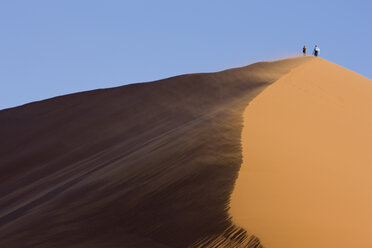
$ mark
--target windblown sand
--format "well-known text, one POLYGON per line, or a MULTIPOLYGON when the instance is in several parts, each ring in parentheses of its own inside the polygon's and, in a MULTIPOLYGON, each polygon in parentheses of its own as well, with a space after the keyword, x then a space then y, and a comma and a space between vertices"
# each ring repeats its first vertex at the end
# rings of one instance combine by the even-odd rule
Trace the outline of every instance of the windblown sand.
POLYGON ((266 89, 249 104, 244 113, 244 126, 242 134, 243 162, 232 196, 230 212, 233 218, 233 222, 259 237, 265 248, 311 248, 372 247, 372 81, 366 78, 318 57, 295 68, 266 89))

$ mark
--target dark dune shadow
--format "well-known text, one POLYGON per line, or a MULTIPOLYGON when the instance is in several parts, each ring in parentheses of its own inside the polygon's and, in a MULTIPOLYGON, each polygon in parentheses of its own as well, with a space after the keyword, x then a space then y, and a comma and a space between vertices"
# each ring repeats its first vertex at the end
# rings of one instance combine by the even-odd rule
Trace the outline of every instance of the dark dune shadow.
POLYGON ((185 75, 154 82, 86 92, 63 96, 10 109, 0 111, 0 247, 186 247, 204 242, 206 247, 214 247, 210 240, 223 237, 248 247, 259 247, 257 239, 247 244, 250 236, 233 225, 227 212, 231 193, 241 164, 241 146, 242 114, 248 103, 268 85, 308 58, 297 58, 273 62, 266 62, 216 73, 185 75))

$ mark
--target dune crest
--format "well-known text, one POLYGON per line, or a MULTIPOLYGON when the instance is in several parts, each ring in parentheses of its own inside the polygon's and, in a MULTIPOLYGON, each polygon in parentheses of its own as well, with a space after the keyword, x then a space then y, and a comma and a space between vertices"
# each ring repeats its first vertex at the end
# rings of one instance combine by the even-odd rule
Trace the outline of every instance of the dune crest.
POLYGON ((259 236, 264 247, 277 248, 287 248, 372 247, 372 81, 346 69, 322 59, 318 58, 297 67, 268 87, 250 103, 244 112, 244 126, 242 134, 243 162, 232 196, 230 212, 234 223, 259 236))

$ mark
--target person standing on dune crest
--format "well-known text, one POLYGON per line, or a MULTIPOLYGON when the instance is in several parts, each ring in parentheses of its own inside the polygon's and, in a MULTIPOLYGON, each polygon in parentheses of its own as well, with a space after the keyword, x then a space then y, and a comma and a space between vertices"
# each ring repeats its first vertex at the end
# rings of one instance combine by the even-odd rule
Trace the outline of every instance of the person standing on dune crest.
POLYGON ((313 52, 313 55, 317 57, 319 54, 320 50, 318 46, 319 45, 316 45, 313 52))
POLYGON ((305 45, 304 44, 303 51, 303 56, 306 56, 306 50, 307 50, 305 45))

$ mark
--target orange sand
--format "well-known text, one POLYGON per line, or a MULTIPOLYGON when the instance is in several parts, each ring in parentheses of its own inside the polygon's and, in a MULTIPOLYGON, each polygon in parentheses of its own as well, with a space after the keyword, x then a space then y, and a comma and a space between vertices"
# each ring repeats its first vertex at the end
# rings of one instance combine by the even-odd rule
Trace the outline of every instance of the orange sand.
POLYGON ((322 59, 307 57, 299 57, 273 62, 266 62, 215 73, 185 75, 144 84, 136 84, 63 96, 0 111, 0 247, 77 248, 125 247, 154 248, 218 247, 261 248, 260 238, 266 248, 372 247, 372 81, 322 59), (243 124, 243 147, 240 146, 243 124), (234 191, 234 185, 240 169, 240 174, 234 191), (231 197, 231 212, 228 211, 231 197), (242 147, 244 160, 242 165, 242 147))
POLYGON ((366 78, 327 61, 317 58, 294 69, 265 90, 249 104, 244 113, 244 126, 242 135, 243 163, 231 200, 231 213, 235 224, 239 225, 260 238, 264 246, 270 248, 311 248, 372 247, 372 81, 366 78))

